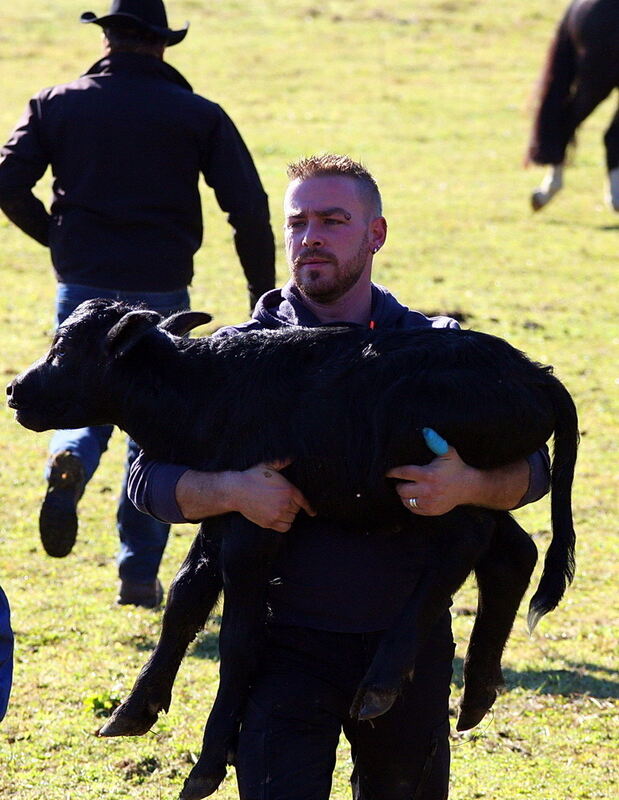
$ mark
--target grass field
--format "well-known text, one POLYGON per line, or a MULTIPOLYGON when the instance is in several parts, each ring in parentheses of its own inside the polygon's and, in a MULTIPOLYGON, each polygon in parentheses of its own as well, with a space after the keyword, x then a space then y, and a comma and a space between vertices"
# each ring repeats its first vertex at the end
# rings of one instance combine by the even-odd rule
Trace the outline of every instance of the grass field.
MULTIPOLYGON (((205 95, 225 106, 249 144, 269 194, 278 242, 278 277, 286 274, 281 248, 281 202, 287 161, 315 151, 345 152, 369 165, 382 188, 391 235, 376 262, 376 280, 389 286, 402 301, 424 312, 464 312, 468 325, 504 336, 540 361, 552 363, 578 402, 582 441, 573 502, 579 542, 577 578, 564 603, 528 638, 522 610, 504 658, 507 686, 492 715, 471 734, 453 737, 452 800, 493 799, 582 800, 618 797, 619 685, 616 644, 619 634, 617 509, 619 378, 619 218, 605 207, 601 134, 614 109, 610 99, 585 124, 564 193, 536 217, 528 209, 528 195, 541 173, 520 168, 529 126, 527 105, 563 0, 504 0, 340 0, 313 5, 309 0, 169 0, 171 27, 192 21, 187 41, 169 51, 168 58, 205 95)), ((193 645, 178 678, 172 709, 145 738, 102 741, 91 735, 108 707, 126 694, 158 634, 161 612, 114 607, 116 579, 114 515, 125 444, 118 433, 81 504, 79 544, 68 558, 58 561, 45 557, 38 540, 37 520, 47 439, 18 427, 5 407, 0 413, 0 580, 11 601, 16 639, 15 680, 9 713, 0 727, 0 798, 19 800, 156 800, 175 797, 194 759, 217 680, 216 625, 193 645)), ((76 22, 81 11, 108 9, 103 0, 23 0, 2 9, 0 31, 0 140, 7 137, 30 95, 41 87, 71 79, 99 57, 99 30, 76 22)), ((44 351, 51 332, 54 282, 46 251, 0 219, 1 372, 6 382, 44 351)), ((213 313, 213 327, 245 318, 247 299, 225 219, 205 190, 206 242, 196 259, 193 306, 213 313)), ((161 572, 165 584, 170 581, 192 538, 192 526, 175 526, 161 572)), ((517 514, 543 551, 549 538, 549 503, 543 501, 517 514)), ((454 706, 461 689, 461 662, 471 624, 470 613, 454 617, 458 645, 453 686, 454 706)), ((348 798, 349 758, 342 744, 331 797, 348 798)), ((472 584, 459 594, 454 605, 465 612, 475 605, 472 584)), ((226 800, 236 797, 233 775, 229 775, 217 796, 226 800)), ((39 184, 42 200, 49 196, 47 178, 39 184)))

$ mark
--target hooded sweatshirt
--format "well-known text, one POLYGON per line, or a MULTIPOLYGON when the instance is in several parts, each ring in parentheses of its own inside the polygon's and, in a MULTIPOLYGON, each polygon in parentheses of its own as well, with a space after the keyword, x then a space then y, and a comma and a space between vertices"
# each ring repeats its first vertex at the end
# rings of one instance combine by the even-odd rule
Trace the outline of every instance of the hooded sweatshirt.
MULTIPOLYGON (((284 537, 284 544, 274 565, 269 592, 270 622, 283 625, 296 625, 330 631, 357 633, 383 630, 389 627, 413 590, 426 561, 424 536, 405 531, 391 534, 346 530, 331 521, 299 513, 291 529, 284 537)), ((129 497, 140 510, 167 522, 186 522, 175 500, 176 483, 188 467, 151 461, 142 452, 131 468, 128 490, 129 497)), ((220 329, 213 336, 231 336, 254 330, 319 326, 322 322, 302 303, 302 296, 291 282, 282 287, 268 292, 259 300, 251 320, 239 325, 220 329)), ((458 322, 448 317, 430 317, 401 305, 385 287, 372 284, 371 327, 398 330, 425 328, 459 328, 458 322)), ((542 452, 531 458, 533 480, 522 504, 539 498, 548 489, 548 467, 542 452)))

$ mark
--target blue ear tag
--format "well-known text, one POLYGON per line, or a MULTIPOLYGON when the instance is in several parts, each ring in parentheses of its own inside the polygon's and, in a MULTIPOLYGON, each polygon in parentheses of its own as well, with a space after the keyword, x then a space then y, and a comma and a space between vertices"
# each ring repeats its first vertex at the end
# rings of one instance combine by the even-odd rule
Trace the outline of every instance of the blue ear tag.
POLYGON ((449 448, 448 443, 434 430, 426 427, 421 430, 427 447, 437 456, 442 456, 446 454, 449 448))

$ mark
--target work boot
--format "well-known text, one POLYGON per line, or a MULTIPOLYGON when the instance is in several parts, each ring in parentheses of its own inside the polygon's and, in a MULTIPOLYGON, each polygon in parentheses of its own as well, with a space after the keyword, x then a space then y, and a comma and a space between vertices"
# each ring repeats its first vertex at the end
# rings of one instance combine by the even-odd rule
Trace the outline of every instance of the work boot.
POLYGON ((77 504, 83 493, 85 484, 84 471, 81 460, 67 449, 56 453, 51 456, 47 491, 40 510, 39 521, 40 538, 46 553, 51 556, 61 558, 70 553, 76 541, 78 527, 77 504))
POLYGON ((161 605, 163 598, 163 588, 161 583, 158 578, 153 581, 143 582, 132 581, 127 579, 121 579, 119 586, 119 593, 116 599, 116 603, 120 605, 130 605, 139 606, 147 608, 157 608, 161 605))

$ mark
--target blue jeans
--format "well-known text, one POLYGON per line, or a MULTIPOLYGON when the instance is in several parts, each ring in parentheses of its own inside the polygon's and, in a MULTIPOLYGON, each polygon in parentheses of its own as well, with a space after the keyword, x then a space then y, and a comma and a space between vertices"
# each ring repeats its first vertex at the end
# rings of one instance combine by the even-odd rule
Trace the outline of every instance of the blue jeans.
MULTIPOLYGON (((146 515, 136 509, 128 498, 126 490, 129 468, 139 453, 140 447, 128 437, 128 446, 126 466, 117 513, 117 525, 120 541, 120 547, 117 557, 120 579, 143 582, 155 580, 167 541, 170 526, 146 515)), ((189 294, 186 288, 168 292, 131 292, 71 284, 58 284, 56 303, 56 324, 61 324, 83 300, 100 297, 116 299, 135 304, 142 303, 165 316, 177 311, 189 308, 189 294)), ((101 456, 106 449, 113 430, 113 425, 55 431, 50 444, 50 453, 67 450, 76 455, 82 462, 87 483, 97 469, 101 456)))

